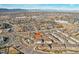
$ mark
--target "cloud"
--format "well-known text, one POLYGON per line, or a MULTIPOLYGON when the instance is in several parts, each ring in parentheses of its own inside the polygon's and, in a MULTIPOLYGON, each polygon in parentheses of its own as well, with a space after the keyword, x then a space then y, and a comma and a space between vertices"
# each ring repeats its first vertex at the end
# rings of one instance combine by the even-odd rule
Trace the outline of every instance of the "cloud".
POLYGON ((79 4, 0 4, 0 8, 2 8, 15 9, 19 8, 22 9, 51 9, 64 10, 79 10, 79 4))

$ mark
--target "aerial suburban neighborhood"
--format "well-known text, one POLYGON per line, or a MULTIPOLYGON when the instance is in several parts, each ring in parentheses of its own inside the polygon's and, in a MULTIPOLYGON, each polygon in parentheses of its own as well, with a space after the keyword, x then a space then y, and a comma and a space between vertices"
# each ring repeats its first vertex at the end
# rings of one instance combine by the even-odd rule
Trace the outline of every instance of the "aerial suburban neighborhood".
POLYGON ((54 12, 39 11, 38 9, 38 11, 33 9, 34 11, 34 12, 30 10, 30 12, 22 9, 16 9, 17 11, 5 9, 0 9, 0 54, 70 54, 70 53, 74 54, 75 53, 79 53, 79 12, 58 12, 58 11, 56 12, 52 11, 54 12), (5 11, 6 10, 8 11, 5 11))

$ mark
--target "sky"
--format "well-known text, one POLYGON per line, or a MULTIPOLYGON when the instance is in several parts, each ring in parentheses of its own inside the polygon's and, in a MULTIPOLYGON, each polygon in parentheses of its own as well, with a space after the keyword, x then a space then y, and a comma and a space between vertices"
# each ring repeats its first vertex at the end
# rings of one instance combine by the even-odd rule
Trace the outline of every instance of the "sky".
POLYGON ((79 10, 79 4, 0 4, 0 8, 4 8, 13 9, 52 9, 65 10, 79 10))

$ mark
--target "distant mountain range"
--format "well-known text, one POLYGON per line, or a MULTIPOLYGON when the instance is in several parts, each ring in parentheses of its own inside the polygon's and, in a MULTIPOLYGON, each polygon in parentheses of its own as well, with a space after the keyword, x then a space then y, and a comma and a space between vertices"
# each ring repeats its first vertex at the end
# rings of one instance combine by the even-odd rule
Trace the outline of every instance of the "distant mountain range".
POLYGON ((51 9, 10 9, 4 8, 0 8, 0 12, 79 12, 79 10, 63 10, 51 9))
POLYGON ((12 9, 0 8, 0 12, 22 12, 27 10, 24 9, 12 9))

